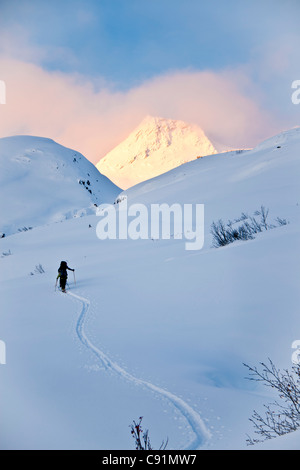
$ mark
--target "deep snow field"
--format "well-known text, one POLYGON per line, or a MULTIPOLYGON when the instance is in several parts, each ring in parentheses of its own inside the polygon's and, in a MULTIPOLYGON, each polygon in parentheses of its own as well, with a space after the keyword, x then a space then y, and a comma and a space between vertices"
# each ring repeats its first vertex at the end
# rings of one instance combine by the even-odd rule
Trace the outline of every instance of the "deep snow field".
MULTIPOLYGON (((141 416, 154 448, 158 448, 163 439, 169 438, 168 449, 252 449, 257 448, 300 449, 299 431, 256 446, 246 446, 247 433, 255 438, 249 419, 254 409, 263 413, 263 405, 274 400, 273 392, 261 384, 247 380, 248 372, 243 363, 255 366, 269 358, 280 368, 292 368, 292 342, 300 339, 299 284, 300 195, 299 190, 300 162, 300 129, 297 128, 270 139, 253 150, 209 156, 187 164, 124 192, 129 203, 197 203, 205 205, 205 244, 201 250, 185 251, 185 240, 99 240, 96 235, 97 215, 88 215, 47 224, 0 239, 0 339, 6 343, 6 365, 0 365, 0 449, 134 449, 134 442, 130 433, 130 424, 141 416), (288 224, 258 234, 253 240, 238 241, 222 248, 213 248, 210 228, 213 221, 239 218, 242 212, 253 214, 262 205, 269 209, 270 223, 278 217, 287 219, 288 224), (54 289, 59 262, 64 259, 76 270, 76 285, 70 272, 68 295, 54 289), (45 272, 40 274, 36 269, 40 264, 45 272)), ((6 208, 9 213, 9 199, 6 208)))

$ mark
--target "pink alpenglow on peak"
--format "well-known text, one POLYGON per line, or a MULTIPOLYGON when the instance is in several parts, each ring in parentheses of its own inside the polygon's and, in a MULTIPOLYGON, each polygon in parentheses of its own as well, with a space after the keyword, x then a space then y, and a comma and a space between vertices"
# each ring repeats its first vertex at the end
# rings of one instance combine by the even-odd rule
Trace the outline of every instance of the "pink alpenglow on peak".
POLYGON ((199 126, 186 123, 182 121, 166 119, 158 117, 147 116, 141 123, 127 138, 100 160, 96 166, 100 172, 110 179, 121 188, 126 189, 139 183, 160 175, 183 164, 203 156, 217 153, 218 152, 199 126))

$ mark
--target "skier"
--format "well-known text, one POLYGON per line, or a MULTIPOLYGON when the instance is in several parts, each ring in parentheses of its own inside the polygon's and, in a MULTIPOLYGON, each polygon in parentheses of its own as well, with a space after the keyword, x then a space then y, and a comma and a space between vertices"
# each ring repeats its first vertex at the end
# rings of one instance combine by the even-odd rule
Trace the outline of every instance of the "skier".
POLYGON ((58 275, 56 281, 56 286, 57 284, 57 280, 60 279, 60 287, 63 293, 64 292, 65 294, 66 290, 66 284, 68 276, 67 271, 68 270, 75 272, 75 269, 69 268, 67 264, 67 262, 63 261, 62 260, 60 266, 58 270, 58 275))

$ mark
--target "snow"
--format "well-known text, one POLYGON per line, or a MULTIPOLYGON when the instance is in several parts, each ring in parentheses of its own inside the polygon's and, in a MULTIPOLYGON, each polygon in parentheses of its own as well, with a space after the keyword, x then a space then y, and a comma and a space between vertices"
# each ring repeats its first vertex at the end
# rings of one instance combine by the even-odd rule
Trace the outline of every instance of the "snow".
POLYGON ((0 211, 1 215, 0 232, 8 235, 22 229, 60 221, 66 218, 77 217, 95 212, 95 204, 111 201, 121 190, 103 175, 81 154, 71 149, 66 148, 49 139, 29 136, 14 136, 0 139, 0 211))
POLYGON ((216 149, 200 127, 196 125, 188 124, 182 121, 147 116, 140 124, 126 139, 113 149, 98 162, 97 167, 101 173, 105 175, 113 181, 119 186, 125 189, 148 179, 159 175, 179 166, 179 165, 203 156, 217 153, 216 149))
MULTIPOLYGON (((254 409, 263 414, 264 405, 275 400, 271 389, 246 379, 247 371, 243 364, 256 365, 270 357, 280 369, 291 368, 292 342, 299 339, 299 214, 300 130, 294 129, 268 140, 253 150, 208 156, 184 165, 125 191, 121 196, 127 195, 128 203, 205 203, 205 245, 201 251, 186 251, 184 240, 99 240, 96 236, 97 215, 91 213, 79 218, 62 218, 59 223, 41 223, 31 230, 12 234, 0 240, 0 339, 6 343, 6 365, 0 365, 0 410, 3 424, 0 430, 0 449, 135 449, 129 425, 141 415, 155 449, 168 437, 168 449, 299 449, 299 431, 252 447, 246 445, 247 434, 255 437, 250 419, 254 409), (260 233, 253 240, 236 242, 222 248, 212 248, 211 221, 239 218, 242 212, 254 213, 262 205, 269 209, 270 223, 278 216, 288 220, 288 224, 260 233), (57 267, 63 258, 76 270, 76 285, 70 272, 68 295, 54 289, 57 267), (44 273, 36 273, 35 266, 43 265, 44 273)), ((41 192, 40 205, 48 204, 48 194, 41 192)), ((28 188, 19 180, 19 195, 28 188)), ((5 205, 6 213, 10 211, 9 198, 5 205)), ((28 224, 25 215, 22 224, 28 224)))

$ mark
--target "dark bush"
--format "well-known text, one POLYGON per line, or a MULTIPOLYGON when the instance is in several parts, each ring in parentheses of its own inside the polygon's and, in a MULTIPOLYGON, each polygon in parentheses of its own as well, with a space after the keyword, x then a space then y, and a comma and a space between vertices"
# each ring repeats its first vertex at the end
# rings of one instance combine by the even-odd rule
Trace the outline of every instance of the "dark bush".
POLYGON ((265 209, 265 207, 261 206, 260 210, 256 211, 251 217, 244 213, 239 218, 234 221, 229 220, 226 225, 221 219, 217 222, 213 222, 211 225, 211 232, 213 239, 213 247, 221 247, 239 240, 249 240, 254 239, 256 234, 279 226, 286 225, 288 222, 284 219, 277 217, 276 221, 277 225, 271 224, 268 221, 269 209, 265 209))
POLYGON ((270 387, 277 391, 280 402, 276 401, 270 405, 264 405, 265 410, 265 414, 261 415, 255 410, 250 420, 254 426, 254 431, 261 439, 255 439, 248 436, 247 441, 248 445, 252 445, 294 431, 300 427, 300 364, 295 364, 291 371, 285 370, 282 372, 277 368, 269 358, 269 364, 261 363, 262 370, 258 370, 257 367, 251 367, 247 364, 243 364, 248 368, 250 375, 249 380, 261 382, 266 386, 270 387))

